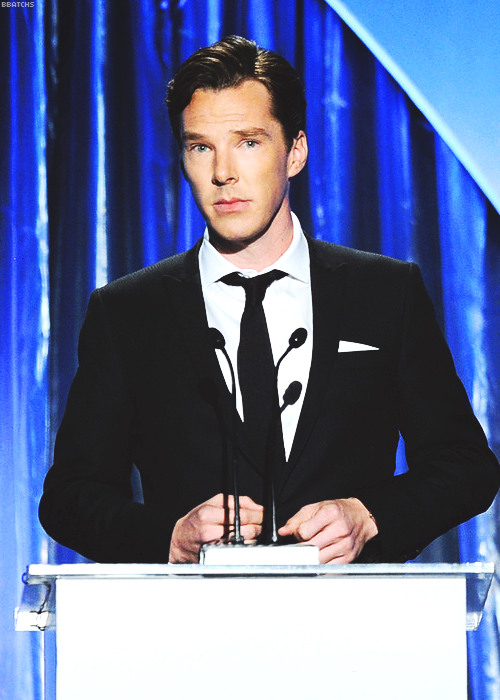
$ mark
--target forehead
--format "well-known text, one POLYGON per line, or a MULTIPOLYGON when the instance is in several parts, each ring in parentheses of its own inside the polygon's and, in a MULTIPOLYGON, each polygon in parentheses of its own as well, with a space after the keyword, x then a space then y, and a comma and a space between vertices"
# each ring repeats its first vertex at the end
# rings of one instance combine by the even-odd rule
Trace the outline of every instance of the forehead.
POLYGON ((200 89, 195 91, 189 104, 182 113, 182 124, 183 132, 199 131, 201 126, 230 126, 234 124, 244 124, 259 127, 272 123, 279 124, 272 113, 272 104, 270 95, 266 87, 258 81, 248 80, 238 86, 220 90, 200 89))

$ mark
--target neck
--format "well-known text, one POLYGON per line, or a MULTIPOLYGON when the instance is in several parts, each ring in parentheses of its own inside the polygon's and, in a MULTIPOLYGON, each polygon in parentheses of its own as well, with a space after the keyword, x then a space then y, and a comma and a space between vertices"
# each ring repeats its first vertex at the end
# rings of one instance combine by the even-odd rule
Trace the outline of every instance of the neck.
POLYGON ((293 238, 293 222, 289 211, 286 219, 279 227, 275 227, 276 220, 264 231, 249 240, 241 241, 230 241, 222 239, 210 231, 210 241, 222 256, 241 269, 249 269, 259 272, 275 263, 286 251, 291 245, 293 238))

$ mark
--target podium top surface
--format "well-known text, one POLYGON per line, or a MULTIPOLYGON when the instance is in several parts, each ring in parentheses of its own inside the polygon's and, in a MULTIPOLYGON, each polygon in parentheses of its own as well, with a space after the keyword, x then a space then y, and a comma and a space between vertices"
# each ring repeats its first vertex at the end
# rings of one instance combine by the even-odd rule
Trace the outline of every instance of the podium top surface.
POLYGON ((435 564, 365 564, 331 565, 225 565, 210 566, 197 564, 104 564, 90 563, 51 565, 45 564, 30 564, 24 576, 24 582, 28 585, 35 585, 63 578, 85 577, 110 578, 120 578, 181 577, 260 577, 264 576, 283 577, 293 576, 334 577, 358 576, 367 577, 462 577, 490 582, 494 572, 494 564, 486 562, 454 564, 439 563, 435 564))
POLYGON ((250 578, 254 579, 287 578, 330 579, 393 579, 464 579, 466 587, 466 630, 473 630, 477 628, 481 619, 483 608, 494 573, 494 563, 438 564, 359 564, 337 565, 251 565, 245 565, 155 564, 105 564, 84 563, 56 565, 31 564, 22 578, 25 585, 16 625, 18 630, 43 629, 51 626, 55 611, 54 596, 58 580, 87 580, 89 584, 93 581, 118 581, 126 579, 158 580, 219 578, 223 579, 250 578), (47 618, 42 625, 39 618, 44 614, 47 618))

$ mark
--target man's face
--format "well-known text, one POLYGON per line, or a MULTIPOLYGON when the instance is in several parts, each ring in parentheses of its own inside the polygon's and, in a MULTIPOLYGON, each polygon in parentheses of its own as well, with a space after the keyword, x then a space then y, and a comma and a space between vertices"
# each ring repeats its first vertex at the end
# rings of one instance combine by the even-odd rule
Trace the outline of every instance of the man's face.
POLYGON ((271 101, 267 88, 257 81, 249 80, 236 87, 220 90, 197 90, 182 115, 183 169, 197 204, 216 243, 245 245, 264 235, 277 236, 282 234, 284 221, 289 222, 289 178, 301 171, 307 156, 307 146, 305 136, 302 131, 288 152, 281 125, 271 114, 271 101))

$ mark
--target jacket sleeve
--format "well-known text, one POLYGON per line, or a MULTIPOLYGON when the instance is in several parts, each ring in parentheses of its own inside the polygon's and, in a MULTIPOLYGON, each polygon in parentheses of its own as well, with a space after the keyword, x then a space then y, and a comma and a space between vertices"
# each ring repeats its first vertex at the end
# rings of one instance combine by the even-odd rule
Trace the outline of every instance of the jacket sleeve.
POLYGON ((128 388, 125 369, 115 348, 99 290, 91 295, 79 342, 79 366, 69 393, 66 409, 56 439, 53 464, 46 477, 39 509, 39 518, 46 532, 58 542, 93 560, 103 562, 167 562, 171 532, 174 525, 166 512, 133 502, 130 481, 133 459, 133 433, 136 422, 134 399, 128 388))
POLYGON ((397 377, 399 428, 404 441, 408 471, 361 490, 356 495, 375 516, 379 530, 378 541, 367 547, 366 556, 383 561, 402 561, 413 558, 433 540, 453 527, 486 510, 492 503, 500 484, 499 464, 489 448, 483 430, 474 415, 465 390, 456 372, 450 351, 435 318, 434 311, 417 265, 410 265, 401 329, 397 377))

